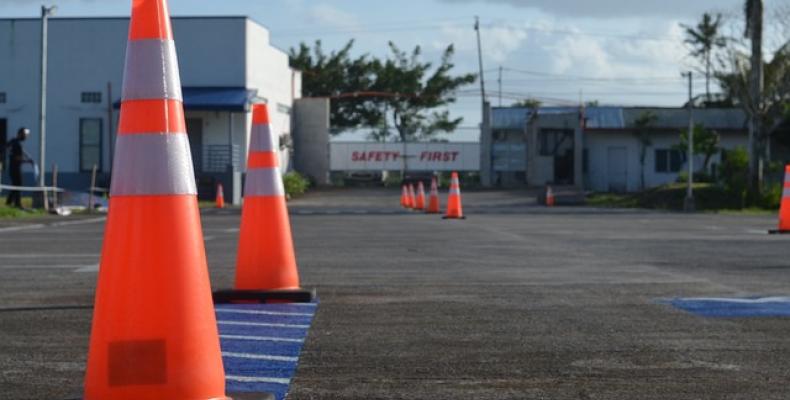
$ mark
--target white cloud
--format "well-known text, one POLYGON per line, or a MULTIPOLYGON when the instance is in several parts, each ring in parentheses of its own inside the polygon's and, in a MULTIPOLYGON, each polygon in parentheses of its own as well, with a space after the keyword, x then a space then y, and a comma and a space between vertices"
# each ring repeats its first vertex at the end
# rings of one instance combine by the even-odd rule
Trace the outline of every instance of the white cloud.
POLYGON ((359 27, 360 23, 357 17, 353 14, 327 4, 321 4, 310 7, 307 11, 308 16, 312 22, 328 27, 344 29, 353 29, 359 27))
MULTIPOLYGON (((528 37, 527 31, 511 24, 494 24, 487 27, 481 26, 482 45, 484 58, 500 64, 505 62, 512 53, 519 49, 528 37)), ((432 41, 432 47, 438 50, 445 48, 448 44, 453 43, 458 52, 471 53, 477 54, 476 32, 468 27, 446 24, 441 27, 441 38, 432 41)))

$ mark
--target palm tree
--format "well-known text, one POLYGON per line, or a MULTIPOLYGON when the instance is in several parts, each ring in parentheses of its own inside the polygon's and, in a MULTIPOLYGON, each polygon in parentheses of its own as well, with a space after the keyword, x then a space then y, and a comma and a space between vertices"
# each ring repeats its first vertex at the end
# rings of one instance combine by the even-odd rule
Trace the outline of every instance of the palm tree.
POLYGON ((706 82, 706 101, 711 102, 710 86, 712 63, 712 57, 715 50, 726 46, 727 42, 726 38, 720 35, 719 32, 722 22, 722 14, 716 14, 715 17, 708 13, 704 13, 701 20, 695 27, 683 24, 680 26, 685 29, 686 38, 684 42, 693 48, 689 54, 694 57, 699 58, 704 65, 706 82))

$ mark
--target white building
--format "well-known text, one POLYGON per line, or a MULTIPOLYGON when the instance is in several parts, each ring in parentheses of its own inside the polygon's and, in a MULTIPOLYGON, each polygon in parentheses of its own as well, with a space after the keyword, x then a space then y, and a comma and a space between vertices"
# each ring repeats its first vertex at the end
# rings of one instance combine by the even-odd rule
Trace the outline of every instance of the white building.
MULTIPOLYGON (((528 108, 509 107, 491 109, 491 157, 481 161, 481 170, 490 170, 491 182, 483 182, 493 186, 539 186, 547 184, 573 185, 594 191, 636 191, 677 181, 680 172, 687 169, 683 152, 673 148, 679 144, 681 132, 688 129, 688 110, 683 108, 619 107, 590 107, 582 110, 578 107, 544 107, 534 110, 528 108), (635 121, 646 113, 652 113, 657 118, 647 131, 651 142, 646 148, 644 163, 640 162, 641 145, 635 131, 635 121)), ((747 118, 741 109, 694 109, 694 120, 708 129, 714 130, 721 136, 720 148, 729 149, 747 145, 747 118)), ((712 157, 709 169, 713 172, 715 164, 720 163, 721 154, 712 157)), ((695 172, 701 169, 703 156, 695 156, 695 172)))
MULTIPOLYGON (((209 17, 177 18, 172 21, 179 62, 188 130, 201 197, 213 197, 215 182, 223 181, 227 197, 238 200, 240 172, 244 171, 251 123, 250 104, 258 102, 268 102, 273 133, 281 135, 283 146, 290 144, 292 102, 301 96, 301 74, 289 67, 288 54, 271 46, 268 30, 247 17, 209 17)), ((128 18, 50 18, 49 28, 46 167, 57 164, 59 171, 59 186, 84 190, 89 186, 90 171, 95 163, 99 168, 101 185, 108 185, 120 94, 128 29, 128 18)), ((39 137, 38 133, 41 20, 24 19, 0 19, 0 141, 10 140, 18 128, 24 126, 31 129, 32 134, 24 148, 38 160, 39 137)), ((288 170, 290 150, 284 147, 282 154, 283 170, 288 170)), ((29 174, 26 183, 32 184, 29 174)))

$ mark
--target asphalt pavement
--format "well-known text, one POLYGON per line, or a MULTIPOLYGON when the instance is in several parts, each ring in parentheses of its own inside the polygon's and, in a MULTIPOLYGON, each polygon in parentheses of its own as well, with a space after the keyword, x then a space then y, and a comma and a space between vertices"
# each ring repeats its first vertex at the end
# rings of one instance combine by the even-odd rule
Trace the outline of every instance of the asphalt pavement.
MULTIPOLYGON (((532 191, 463 192, 467 220, 452 222, 399 209, 400 190, 357 189, 314 192, 290 203, 294 238, 303 286, 317 289, 320 300, 291 388, 290 399, 780 399, 790 398, 790 319, 774 317, 742 318, 702 318, 665 303, 676 297, 736 297, 783 296, 790 294, 790 236, 769 236, 765 232, 776 224, 774 216, 741 216, 572 207, 537 207, 532 191)), ((81 392, 103 223, 99 217, 0 222, 0 399, 63 399, 77 397, 81 392)), ((231 286, 240 213, 234 210, 206 210, 202 220, 213 287, 231 286)))

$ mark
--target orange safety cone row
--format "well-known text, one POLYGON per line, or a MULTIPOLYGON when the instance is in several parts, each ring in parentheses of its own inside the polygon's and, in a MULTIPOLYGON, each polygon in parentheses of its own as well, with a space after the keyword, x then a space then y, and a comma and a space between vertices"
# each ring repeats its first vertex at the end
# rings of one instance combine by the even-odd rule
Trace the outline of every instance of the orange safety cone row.
POLYGON ((282 177, 279 166, 277 137, 271 133, 268 109, 265 104, 255 104, 253 108, 253 123, 244 193, 235 280, 235 290, 218 291, 213 294, 216 303, 235 302, 276 302, 311 302, 315 293, 301 289, 299 279, 282 177))
POLYGON ((546 193, 546 205, 547 207, 551 207, 555 206, 555 196, 553 190, 551 186, 547 186, 546 193))
POLYGON ((431 214, 436 214, 440 213, 439 197, 438 190, 438 185, 437 178, 434 176, 432 179, 428 205, 426 209, 426 213, 431 214))
POLYGON ((215 203, 216 203, 215 207, 219 209, 223 209, 225 207, 224 196, 224 191, 222 183, 218 183, 217 186, 215 203))
POLYGON ((410 198, 407 186, 403 184, 402 189, 401 202, 401 206, 405 208, 410 208, 410 198))
POLYGON ((178 67, 166 0, 133 0, 112 180, 110 204, 101 256, 84 385, 84 400, 180 399, 201 400, 225 399, 225 379, 202 234, 190 148, 186 132, 178 67))
POLYGON ((425 209, 425 199, 426 201, 425 194, 424 185, 422 181, 420 181, 419 180, 417 189, 415 210, 421 211, 425 209))
POLYGON ((790 165, 786 165, 782 196, 779 213, 779 220, 778 229, 769 231, 770 233, 777 234, 790 234, 790 165))
POLYGON ((412 209, 416 209, 417 203, 416 192, 413 184, 409 184, 409 196, 410 208, 412 209))
POLYGON ((465 219, 462 209, 460 187, 459 177, 457 172, 452 172, 447 205, 447 210, 444 219, 465 219))

